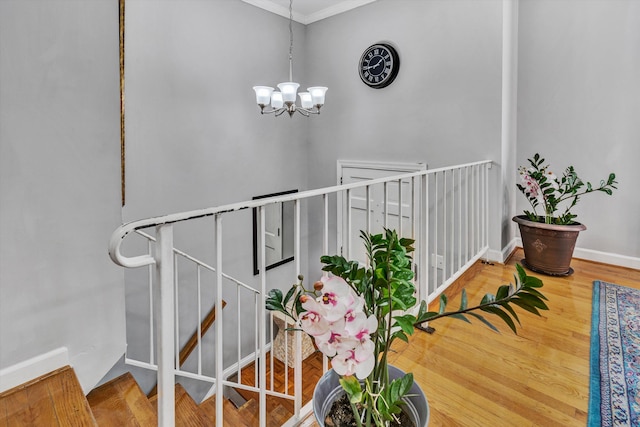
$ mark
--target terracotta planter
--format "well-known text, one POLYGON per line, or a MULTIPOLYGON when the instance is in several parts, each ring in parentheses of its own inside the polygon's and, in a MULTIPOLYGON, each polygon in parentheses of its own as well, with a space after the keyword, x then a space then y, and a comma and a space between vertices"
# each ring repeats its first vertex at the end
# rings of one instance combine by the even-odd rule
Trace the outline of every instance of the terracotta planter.
MULTIPOLYGON (((331 409, 333 402, 341 397, 345 393, 339 383, 339 376, 331 369, 324 374, 320 379, 316 386, 313 396, 313 409, 317 422, 320 427, 325 427, 325 418, 331 409)), ((408 394, 404 399, 406 403, 405 410, 417 427, 427 427, 429 420, 429 409, 427 399, 415 380, 408 394)), ((405 373, 394 366, 389 365, 389 376, 391 380, 402 377, 405 373)))
POLYGON ((571 260, 579 232, 587 228, 583 224, 577 223, 570 225, 555 225, 529 221, 525 215, 512 217, 519 226, 525 257, 521 262, 525 267, 535 272, 556 276, 566 276, 572 274, 573 270, 570 266, 571 260))

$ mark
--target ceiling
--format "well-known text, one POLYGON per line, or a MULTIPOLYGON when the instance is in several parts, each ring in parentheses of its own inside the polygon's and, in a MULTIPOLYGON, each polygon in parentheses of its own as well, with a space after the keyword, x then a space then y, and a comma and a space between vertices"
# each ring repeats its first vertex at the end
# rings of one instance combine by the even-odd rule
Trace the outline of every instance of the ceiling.
MULTIPOLYGON (((293 17, 294 21, 307 25, 313 22, 333 16, 375 1, 376 0, 295 0, 293 3, 293 17)), ((242 0, 245 2, 284 17, 289 18, 289 0, 242 0)))

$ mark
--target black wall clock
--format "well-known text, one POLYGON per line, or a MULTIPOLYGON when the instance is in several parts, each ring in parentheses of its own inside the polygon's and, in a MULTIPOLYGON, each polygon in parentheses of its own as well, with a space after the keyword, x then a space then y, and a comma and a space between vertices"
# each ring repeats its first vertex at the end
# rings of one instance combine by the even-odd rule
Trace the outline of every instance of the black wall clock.
POLYGON ((359 62, 359 74, 362 81, 370 87, 378 89, 383 88, 391 84, 397 76, 400 65, 399 57, 396 51, 391 45, 383 43, 378 43, 367 48, 362 55, 359 62))

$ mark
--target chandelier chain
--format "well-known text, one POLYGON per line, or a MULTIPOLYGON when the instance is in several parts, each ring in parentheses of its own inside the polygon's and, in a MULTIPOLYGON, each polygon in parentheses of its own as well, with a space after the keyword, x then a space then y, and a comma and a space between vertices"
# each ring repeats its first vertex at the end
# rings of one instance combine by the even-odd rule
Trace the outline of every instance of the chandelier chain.
POLYGON ((289 18, 290 16, 289 23, 290 42, 289 55, 289 81, 293 82, 292 71, 293 49, 293 24, 292 26, 293 18, 293 11, 292 6, 293 0, 290 0, 289 13, 289 18))

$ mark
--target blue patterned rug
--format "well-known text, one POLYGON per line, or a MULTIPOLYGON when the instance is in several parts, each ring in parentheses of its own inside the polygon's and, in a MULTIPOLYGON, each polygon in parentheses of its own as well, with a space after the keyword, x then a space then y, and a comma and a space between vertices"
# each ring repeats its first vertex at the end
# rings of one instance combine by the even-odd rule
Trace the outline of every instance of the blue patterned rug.
POLYGON ((594 281, 592 314, 590 382, 588 427, 609 426, 617 426, 640 427, 640 290, 625 287, 601 281, 594 281))

